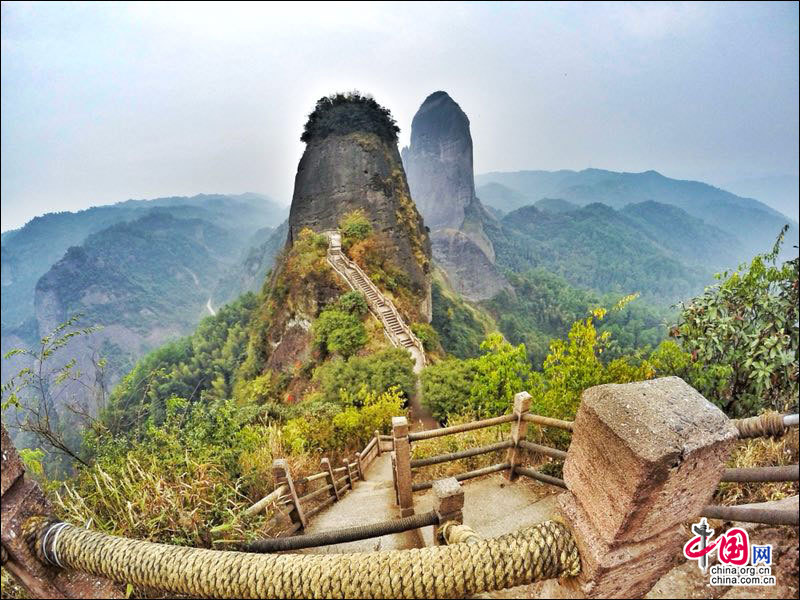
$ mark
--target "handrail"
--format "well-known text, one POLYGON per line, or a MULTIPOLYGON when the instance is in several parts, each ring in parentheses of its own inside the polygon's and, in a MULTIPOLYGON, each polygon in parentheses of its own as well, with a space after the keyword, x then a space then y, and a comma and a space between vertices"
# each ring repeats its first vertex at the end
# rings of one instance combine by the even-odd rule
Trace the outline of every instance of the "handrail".
POLYGON ((723 482, 779 482, 800 481, 800 465, 785 465, 787 466, 740 468, 730 468, 725 470, 720 481, 723 482))
POLYGON ((759 506, 733 506, 711 505, 705 507, 701 513, 704 517, 729 521, 738 521, 758 523, 773 525, 784 525, 797 526, 800 522, 800 515, 796 509, 785 509, 769 508, 770 502, 766 502, 759 506))
POLYGON ((562 460, 566 459, 567 453, 563 451, 545 446, 529 442, 525 440, 521 440, 517 443, 521 448, 558 459, 562 460))
MULTIPOLYGON (((486 467, 458 474, 453 476, 457 481, 461 481, 489 474, 500 471, 506 470, 511 468, 511 464, 507 462, 503 463, 499 463, 486 467)), ((435 481, 431 480, 412 484, 412 491, 418 491, 432 488, 435 481)))
POLYGON ((512 413, 482 420, 442 428, 409 433, 408 438, 410 442, 425 440, 443 436, 455 434, 496 425, 502 424, 516 420, 517 416, 512 413))
POLYGON ((306 502, 311 500, 325 493, 332 491, 332 485, 329 484, 318 489, 299 497, 298 500, 302 502, 306 502))
POLYGON ((522 420, 535 423, 542 426, 558 428, 569 431, 573 431, 573 422, 561 420, 534 414, 528 413, 522 415, 522 420))
POLYGON ((514 443, 511 439, 493 444, 464 450, 451 453, 437 455, 420 459, 411 460, 411 468, 413 469, 431 465, 463 459, 513 447, 514 443))
MULTIPOLYGON (((352 290, 359 291, 349 279, 347 275, 336 266, 335 262, 331 257, 331 253, 329 249, 326 259, 330 266, 342 277, 352 290)), ((399 342, 387 328, 383 326, 384 334, 392 345, 397 348, 401 347, 399 342)), ((377 321, 383 325, 383 321, 380 315, 373 309, 372 305, 368 301, 367 305, 369 311, 377 321)), ((339 251, 339 255, 344 258, 343 254, 339 251)))
POLYGON ((431 547, 345 554, 257 554, 175 546, 112 536, 44 518, 34 518, 26 523, 28 546, 41 563, 109 578, 114 581, 191 597, 231 598, 301 598, 314 596, 368 598, 468 597, 545 580, 577 576, 581 570, 580 556, 574 536, 564 524, 548 521, 494 538, 482 539, 473 534, 471 541, 461 542, 455 535, 464 532, 464 527, 452 526, 441 529, 444 544, 431 547))
POLYGON ((514 473, 522 475, 538 481, 566 489, 567 489, 565 482, 561 479, 547 475, 533 469, 525 467, 514 467, 514 473))
POLYGON ((283 493, 289 488, 284 484, 276 488, 270 493, 244 511, 245 516, 251 516, 258 513, 272 502, 278 500, 283 493))
POLYGON ((323 471, 310 476, 302 477, 295 480, 295 484, 303 484, 310 483, 317 480, 322 479, 327 476, 327 472, 323 471))

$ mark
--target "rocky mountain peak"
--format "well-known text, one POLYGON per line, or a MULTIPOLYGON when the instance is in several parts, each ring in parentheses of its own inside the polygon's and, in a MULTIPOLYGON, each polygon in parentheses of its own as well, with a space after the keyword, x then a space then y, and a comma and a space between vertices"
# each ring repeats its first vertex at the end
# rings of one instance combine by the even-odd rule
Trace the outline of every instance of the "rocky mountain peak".
POLYGON ((469 119, 460 107, 446 92, 438 91, 427 97, 413 119, 410 146, 403 149, 403 159, 413 197, 428 226, 432 229, 447 228, 460 228, 464 221, 466 207, 475 201, 473 166, 473 152, 469 119))
POLYGON ((427 231, 412 199, 396 142, 397 128, 389 111, 370 98, 356 94, 337 94, 320 100, 309 117, 302 139, 308 144, 298 166, 289 219, 288 244, 292 244, 302 229, 307 227, 318 232, 337 228, 342 217, 355 211, 362 211, 374 228, 391 243, 397 265, 408 276, 412 289, 422 300, 421 312, 430 320, 430 269, 431 247, 427 231))
POLYGON ((410 145, 403 149, 402 156, 412 196, 431 232, 434 256, 438 264, 444 268, 453 287, 470 299, 479 300, 490 298, 507 285, 494 266, 494 249, 484 230, 483 222, 493 219, 481 204, 475 193, 473 166, 473 150, 469 119, 459 105, 445 91, 437 91, 427 97, 413 118, 410 145), (483 274, 493 270, 493 277, 480 277, 463 262, 482 254, 483 274), (453 230, 464 234, 455 236, 453 230))

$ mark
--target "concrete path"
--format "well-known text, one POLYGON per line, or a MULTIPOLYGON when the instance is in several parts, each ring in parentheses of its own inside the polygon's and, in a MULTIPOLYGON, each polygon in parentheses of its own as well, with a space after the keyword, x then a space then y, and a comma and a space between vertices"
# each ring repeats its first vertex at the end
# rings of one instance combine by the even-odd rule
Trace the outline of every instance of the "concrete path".
MULTIPOLYGON (((510 484, 500 475, 493 475, 463 483, 465 495, 464 522, 485 538, 496 536, 549 519, 555 508, 555 488, 522 479, 510 484)), ((366 481, 356 482, 354 491, 349 492, 344 498, 313 518, 306 533, 314 533, 399 518, 393 487, 389 454, 385 453, 376 459, 367 470, 366 481)), ((309 549, 301 552, 312 553, 340 553, 411 548, 433 545, 432 526, 420 530, 360 541, 309 549)), ((414 494, 414 504, 416 515, 435 508, 435 498, 432 492, 414 494)))
MULTIPOLYGON (((373 461, 365 474, 366 480, 355 482, 355 489, 349 492, 344 498, 313 518, 306 532, 313 533, 373 523, 397 518, 391 469, 390 454, 384 453, 373 461)), ((418 531, 413 531, 360 541, 308 549, 299 552, 308 553, 340 553, 415 548, 423 546, 422 539, 418 531)))

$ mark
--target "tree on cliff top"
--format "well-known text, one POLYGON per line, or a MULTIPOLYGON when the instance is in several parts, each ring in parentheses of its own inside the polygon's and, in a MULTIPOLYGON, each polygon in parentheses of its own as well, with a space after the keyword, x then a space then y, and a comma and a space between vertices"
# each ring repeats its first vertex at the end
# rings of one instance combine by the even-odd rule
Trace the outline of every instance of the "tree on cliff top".
POLYGON ((355 132, 373 133, 388 143, 397 143, 399 129, 390 111, 379 104, 371 97, 362 95, 356 91, 344 94, 339 93, 324 97, 318 100, 304 127, 301 141, 306 142, 323 139, 331 135, 342 135, 355 132))

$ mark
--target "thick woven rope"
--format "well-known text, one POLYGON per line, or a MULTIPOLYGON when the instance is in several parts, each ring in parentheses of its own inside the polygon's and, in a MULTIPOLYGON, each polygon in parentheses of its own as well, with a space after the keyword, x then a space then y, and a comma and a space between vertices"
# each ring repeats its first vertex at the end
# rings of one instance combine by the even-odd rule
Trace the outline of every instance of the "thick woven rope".
POLYGON ((786 429, 784 424, 782 415, 775 412, 768 412, 755 417, 732 420, 739 431, 739 438, 773 437, 777 437, 783 434, 786 429))
POLYGON ((26 539, 39 559, 44 562, 126 583, 192 596, 227 598, 438 598, 463 597, 553 578, 578 575, 580 560, 575 543, 568 529, 561 523, 549 521, 495 538, 416 549, 350 554, 267 555, 189 548, 133 540, 103 534, 41 518, 32 518, 25 525, 26 539), (58 536, 47 535, 58 526, 58 536))

